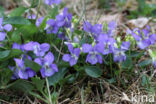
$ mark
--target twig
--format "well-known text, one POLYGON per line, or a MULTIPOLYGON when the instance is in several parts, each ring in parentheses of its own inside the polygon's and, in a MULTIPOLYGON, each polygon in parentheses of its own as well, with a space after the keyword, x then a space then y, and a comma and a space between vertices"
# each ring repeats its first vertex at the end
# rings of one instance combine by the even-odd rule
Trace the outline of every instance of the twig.
MULTIPOLYGON (((61 53, 63 46, 64 40, 62 40, 60 50, 59 50, 61 53)), ((59 60, 61 54, 59 53, 57 61, 58 64, 59 60)))
POLYGON ((0 99, 0 101, 5 103, 8 104, 13 104, 4 100, 0 99))
POLYGON ((64 55, 64 53, 62 53, 52 42, 51 44, 55 49, 58 53, 59 51, 59 54, 64 55))

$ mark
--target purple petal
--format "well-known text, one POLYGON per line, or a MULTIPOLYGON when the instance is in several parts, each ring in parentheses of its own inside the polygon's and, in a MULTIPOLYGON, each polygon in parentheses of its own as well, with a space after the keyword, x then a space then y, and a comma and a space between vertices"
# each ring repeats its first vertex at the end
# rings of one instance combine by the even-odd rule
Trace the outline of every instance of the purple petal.
POLYGON ((88 52, 92 51, 93 48, 92 45, 88 44, 83 44, 82 49, 84 53, 88 53, 88 52))
POLYGON ((36 72, 35 74, 35 71, 31 70, 33 69, 27 68, 26 71, 28 75, 30 78, 34 76, 35 76, 36 72))
POLYGON ((113 21, 109 23, 108 26, 109 30, 114 30, 116 27, 117 23, 114 21, 113 21))
POLYGON ((88 54, 87 57, 86 62, 88 62, 92 64, 93 65, 97 63, 98 61, 98 60, 95 54, 88 54))
POLYGON ((130 45, 130 41, 128 42, 122 42, 121 47, 121 49, 125 50, 129 50, 130 45))
POLYGON ((94 46, 94 50, 98 52, 103 53, 104 49, 104 44, 103 43, 99 43, 94 46))
POLYGON ((19 70, 18 75, 21 79, 28 79, 29 75, 28 77, 28 73, 23 70, 19 70))
POLYGON ((35 23, 38 28, 42 22, 43 22, 44 18, 45 17, 39 17, 41 18, 37 19, 36 23, 35 23))
POLYGON ((54 59, 54 55, 50 52, 48 52, 46 56, 44 58, 44 62, 47 62, 49 65, 53 63, 54 59))
POLYGON ((41 50, 45 52, 49 51, 50 45, 48 43, 44 43, 40 45, 41 50))
POLYGON ((44 79, 45 77, 45 68, 42 68, 40 71, 41 74, 44 79))
POLYGON ((145 39, 145 40, 138 42, 137 43, 137 44, 140 49, 144 49, 148 47, 151 43, 149 39, 145 39))
POLYGON ((56 64, 52 64, 51 67, 55 72, 58 72, 58 68, 56 64))
POLYGON ((21 45, 17 44, 18 43, 13 43, 12 48, 13 49, 19 49, 20 50, 21 49, 21 45))
POLYGON ((24 50, 29 51, 33 51, 34 50, 33 46, 34 48, 34 41, 33 43, 32 41, 28 43, 23 46, 24 50))
POLYGON ((46 69, 45 72, 45 76, 48 77, 52 76, 55 72, 53 69, 49 68, 50 69, 46 69))
POLYGON ((68 48, 68 49, 72 54, 73 52, 73 45, 71 44, 67 44, 68 48))
POLYGON ((70 66, 72 66, 76 64, 77 62, 78 61, 74 58, 71 58, 69 62, 70 64, 70 66))
POLYGON ((74 53, 78 58, 81 52, 80 48, 75 48, 74 51, 74 53))
POLYGON ((87 21, 83 23, 83 27, 84 31, 89 32, 91 32, 92 25, 88 22, 87 21))
POLYGON ((7 32, 8 30, 8 32, 12 30, 12 25, 8 24, 7 24, 3 27, 7 32))
POLYGON ((141 39, 141 37, 135 33, 133 32, 132 34, 136 41, 140 41, 141 39))
POLYGON ((98 37, 98 41, 104 43, 102 42, 106 42, 108 40, 108 36, 105 34, 100 34, 98 37))
POLYGON ((18 66, 22 69, 23 69, 24 65, 24 61, 21 59, 19 59, 15 58, 14 60, 18 66))
POLYGON ((35 62, 42 66, 42 62, 40 58, 37 58, 33 61, 35 62))
POLYGON ((55 24, 55 20, 53 19, 49 19, 47 22, 48 25, 53 26, 55 24))
POLYGON ((4 32, 0 32, 0 41, 3 41, 5 39, 6 35, 6 33, 4 32))
POLYGON ((101 55, 97 55, 97 57, 98 61, 101 65, 103 61, 102 60, 102 56, 101 55))
POLYGON ((151 44, 155 44, 156 40, 156 34, 153 34, 149 36, 150 42, 151 40, 151 44))
POLYGON ((27 18, 30 19, 36 19, 36 15, 34 14, 30 15, 29 14, 27 18))
POLYGON ((68 54, 64 54, 63 59, 63 61, 68 62, 70 60, 71 56, 68 54))

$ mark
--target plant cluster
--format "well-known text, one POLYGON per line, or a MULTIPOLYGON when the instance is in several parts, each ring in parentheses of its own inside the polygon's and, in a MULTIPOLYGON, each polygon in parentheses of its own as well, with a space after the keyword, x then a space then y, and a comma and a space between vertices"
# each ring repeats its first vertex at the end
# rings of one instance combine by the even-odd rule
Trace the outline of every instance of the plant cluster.
MULTIPOLYGON (((27 11, 31 11, 31 9, 37 7, 32 4, 31 7, 27 8, 22 7, 18 8, 7 16, 1 13, 0 24, 0 80, 2 84, 1 88, 8 88, 13 85, 16 85, 18 80, 16 79, 24 79, 29 80, 31 79, 33 83, 37 84, 37 87, 41 92, 44 96, 42 89, 37 81, 41 82, 40 85, 45 77, 48 87, 52 85, 56 86, 57 83, 61 83, 66 74, 65 80, 69 80, 72 76, 68 74, 68 69, 76 70, 79 74, 83 74, 80 72, 85 72, 90 76, 96 78, 102 76, 102 66, 108 66, 112 73, 116 68, 132 68, 132 62, 129 63, 129 60, 143 54, 148 52, 152 59, 149 62, 149 64, 153 63, 154 67, 156 67, 156 52, 152 50, 156 42, 156 34, 151 33, 149 25, 142 30, 137 28, 132 30, 127 29, 126 35, 124 40, 122 40, 120 35, 116 33, 117 23, 113 21, 107 24, 94 24, 94 25, 87 21, 83 21, 83 29, 78 29, 78 25, 81 20, 69 13, 67 8, 64 8, 60 14, 58 10, 61 0, 44 0, 45 4, 49 5, 53 5, 51 15, 50 13, 43 17, 38 18, 38 14, 32 14, 28 13, 27 19, 21 16, 27 11), (17 81, 13 82, 14 84, 9 84, 11 80, 17 80, 17 81), (14 14, 15 11, 18 14, 14 14), (60 46, 60 49, 56 48, 60 46), (2 73, 6 73, 5 75, 2 73)), ((142 62, 142 63, 138 65, 142 66, 148 63, 142 62)), ((40 1, 36 1, 36 4, 41 5, 40 1)), ((49 98, 49 102, 51 102, 51 98, 49 98)), ((30 93, 35 96, 33 92, 30 93)))

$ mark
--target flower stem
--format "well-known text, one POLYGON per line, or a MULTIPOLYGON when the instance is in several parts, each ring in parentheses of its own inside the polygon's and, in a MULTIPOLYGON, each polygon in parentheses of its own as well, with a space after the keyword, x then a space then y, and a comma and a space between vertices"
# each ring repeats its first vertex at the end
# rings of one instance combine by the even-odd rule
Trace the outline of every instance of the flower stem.
POLYGON ((41 1, 39 0, 39 3, 37 13, 36 20, 37 20, 39 15, 41 3, 41 1))
POLYGON ((49 104, 52 104, 51 93, 50 92, 49 83, 47 77, 44 79, 46 79, 46 83, 48 92, 49 98, 49 104))
POLYGON ((110 53, 110 66, 111 72, 111 76, 113 76, 113 72, 112 61, 112 57, 110 53))

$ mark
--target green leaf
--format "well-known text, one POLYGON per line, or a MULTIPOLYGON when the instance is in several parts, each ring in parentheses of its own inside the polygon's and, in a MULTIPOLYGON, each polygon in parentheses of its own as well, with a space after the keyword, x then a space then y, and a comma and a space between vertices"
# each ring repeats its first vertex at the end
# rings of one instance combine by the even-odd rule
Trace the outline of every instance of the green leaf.
POLYGON ((148 75, 143 74, 142 79, 142 84, 141 82, 142 86, 144 86, 149 84, 149 80, 147 76, 148 75))
POLYGON ((11 36, 11 40, 17 43, 21 43, 21 35, 20 37, 21 31, 18 29, 14 31, 11 36))
POLYGON ((123 62, 122 63, 122 68, 128 68, 128 69, 132 68, 133 64, 132 62, 132 58, 127 56, 126 60, 123 62))
POLYGON ((6 50, 4 51, 0 51, 0 61, 4 60, 3 59, 8 57, 11 51, 10 50, 6 50))
POLYGON ((56 7, 49 9, 48 15, 52 18, 54 19, 57 14, 59 13, 58 8, 58 6, 54 6, 56 7))
POLYGON ((19 55, 23 54, 23 51, 16 49, 12 49, 10 53, 9 58, 16 57, 17 56, 21 56, 19 55))
POLYGON ((31 23, 29 20, 19 16, 14 16, 16 17, 12 17, 5 19, 3 23, 6 24, 13 24, 18 25, 16 24, 21 25, 30 25, 31 23))
POLYGON ((60 68, 59 71, 52 76, 50 77, 48 77, 49 84, 50 86, 53 85, 54 86, 62 80, 67 71, 66 68, 60 68))
POLYGON ((37 33, 37 27, 33 24, 29 25, 26 25, 21 27, 14 31, 11 37, 11 40, 15 42, 20 43, 21 41, 21 35, 24 40, 28 40, 33 37, 34 34, 37 33))
POLYGON ((34 70, 36 72, 38 72, 41 68, 42 67, 38 64, 30 60, 26 59, 25 60, 25 65, 30 68, 34 70))
POLYGON ((4 8, 0 6, 0 17, 3 17, 4 15, 4 8))
POLYGON ((8 60, 8 59, 13 57, 20 56, 23 52, 21 50, 15 49, 10 50, 0 51, 0 61, 8 60))
POLYGON ((31 0, 31 7, 29 8, 34 8, 38 6, 39 2, 39 0, 31 0))
MULTIPOLYGON (((1 71, 0 69, 0 81, 1 85, 0 83, 0 89, 5 89, 7 86, 7 84, 10 80, 12 76, 12 71, 10 69, 6 68, 5 68, 1 71)), ((1 68, 1 64, 0 66, 1 68)))
POLYGON ((40 79, 39 77, 34 77, 36 78, 32 78, 32 82, 35 84, 36 88, 40 91, 42 91, 44 87, 45 80, 40 79))
POLYGON ((19 7, 15 9, 9 14, 9 17, 20 16, 22 16, 25 12, 27 9, 28 8, 23 7, 19 7))
POLYGON ((153 62, 152 61, 151 59, 146 59, 148 60, 143 61, 138 64, 139 67, 144 67, 149 65, 153 62))
POLYGON ((22 35, 24 39, 31 38, 37 31, 37 27, 33 24, 29 25, 26 25, 21 27, 19 30, 23 35, 22 35))
POLYGON ((99 67, 93 66, 86 66, 85 69, 86 74, 94 78, 97 78, 101 76, 102 75, 102 71, 99 67))
POLYGON ((9 85, 8 85, 10 89, 12 89, 18 91, 18 90, 23 92, 28 93, 32 91, 33 89, 34 91, 34 88, 33 84, 28 81, 20 79, 14 82, 9 85))
POLYGON ((43 31, 45 29, 47 20, 48 20, 48 17, 46 15, 39 27, 39 29, 43 31))
MULTIPOLYGON (((130 57, 134 58, 132 57, 137 58, 135 57, 139 58, 140 57, 145 53, 143 52, 132 51, 130 55, 130 57)), ((129 54, 128 52, 127 54, 129 54)))

